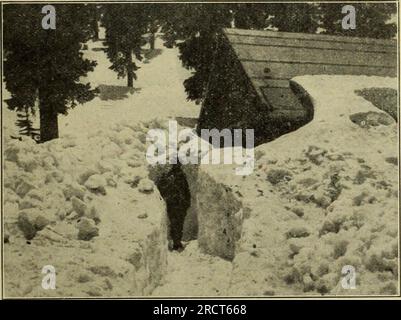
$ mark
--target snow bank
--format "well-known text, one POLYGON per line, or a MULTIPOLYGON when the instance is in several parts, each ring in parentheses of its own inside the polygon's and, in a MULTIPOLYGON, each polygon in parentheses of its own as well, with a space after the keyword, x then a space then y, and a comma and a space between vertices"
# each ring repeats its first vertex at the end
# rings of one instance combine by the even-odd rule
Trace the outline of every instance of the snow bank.
POLYGON ((158 191, 147 177, 147 165, 144 155, 146 125, 133 126, 127 123, 112 126, 111 130, 102 130, 88 136, 86 141, 78 140, 74 137, 66 137, 38 145, 30 139, 14 140, 6 138, 4 149, 4 222, 7 242, 4 247, 5 275, 5 292, 7 296, 134 296, 149 294, 160 282, 166 270, 167 256, 167 225, 165 207, 158 191), (44 265, 52 265, 56 268, 57 280, 56 290, 45 290, 41 288, 42 277, 41 270, 44 265))
POLYGON ((208 247, 221 248, 227 218, 233 223, 241 223, 236 228, 240 233, 239 241, 235 241, 230 284, 227 293, 233 295, 283 295, 306 294, 314 295, 397 294, 398 271, 398 174, 397 125, 393 118, 356 94, 356 90, 373 87, 397 88, 397 80, 390 78, 355 76, 304 76, 293 79, 310 94, 314 107, 314 119, 302 128, 256 148, 255 153, 257 159, 254 172, 251 176, 236 177, 232 165, 198 166, 198 183, 202 185, 198 214, 199 230, 203 221, 215 235, 208 237, 207 247, 199 240, 200 248, 205 252, 214 253, 208 247), (342 267, 352 265, 356 271, 356 290, 342 289, 342 267), (227 203, 229 197, 239 202, 238 211, 226 215, 224 210, 210 209, 227 203))

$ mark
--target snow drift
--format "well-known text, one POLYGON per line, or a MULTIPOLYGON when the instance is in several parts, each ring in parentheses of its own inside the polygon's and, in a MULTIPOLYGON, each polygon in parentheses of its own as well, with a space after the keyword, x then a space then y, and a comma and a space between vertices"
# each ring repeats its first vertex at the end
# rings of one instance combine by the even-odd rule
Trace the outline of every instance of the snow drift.
POLYGON ((147 165, 143 155, 145 148, 144 139, 147 128, 141 125, 119 124, 108 130, 103 130, 89 136, 86 141, 66 137, 39 145, 29 139, 21 141, 6 138, 4 148, 4 208, 6 244, 4 248, 5 272, 5 288, 7 296, 140 296, 149 294, 159 283, 166 270, 167 256, 167 226, 165 206, 153 182, 147 179, 147 165), (43 290, 40 286, 43 276, 40 271, 44 265, 54 265, 57 276, 57 290, 43 290))

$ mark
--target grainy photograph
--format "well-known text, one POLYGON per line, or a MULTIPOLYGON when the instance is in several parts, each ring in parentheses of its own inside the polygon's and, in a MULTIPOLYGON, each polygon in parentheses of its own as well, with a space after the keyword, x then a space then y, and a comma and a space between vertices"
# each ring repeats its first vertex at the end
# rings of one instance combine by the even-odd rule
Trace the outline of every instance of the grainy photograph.
POLYGON ((281 297, 399 297, 399 109, 398 2, 210 2, 66 2, 2 2, 2 94, 1 99, 2 145, 2 293, 4 298, 47 298, 228 297, 266 298, 281 297))

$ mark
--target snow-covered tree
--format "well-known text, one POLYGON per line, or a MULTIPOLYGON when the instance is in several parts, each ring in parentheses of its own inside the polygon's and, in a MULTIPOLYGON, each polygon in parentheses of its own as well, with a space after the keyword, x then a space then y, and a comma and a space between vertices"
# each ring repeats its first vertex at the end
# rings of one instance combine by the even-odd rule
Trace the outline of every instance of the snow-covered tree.
POLYGON ((54 5, 56 12, 56 29, 43 29, 41 23, 44 16, 41 10, 43 5, 18 4, 18 5, 7 4, 3 7, 4 45, 4 77, 7 89, 11 94, 11 98, 6 101, 10 109, 23 112, 32 110, 38 100, 40 119, 40 141, 44 142, 58 137, 58 114, 67 114, 68 109, 93 98, 95 93, 90 87, 89 83, 82 83, 79 79, 94 69, 96 63, 83 58, 81 47, 92 35, 89 25, 87 7, 83 5, 54 5))

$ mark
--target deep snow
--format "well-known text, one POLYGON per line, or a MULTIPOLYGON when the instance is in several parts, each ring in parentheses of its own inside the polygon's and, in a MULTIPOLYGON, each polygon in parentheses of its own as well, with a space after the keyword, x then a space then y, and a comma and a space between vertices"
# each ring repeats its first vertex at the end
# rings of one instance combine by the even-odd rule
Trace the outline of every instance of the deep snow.
MULTIPOLYGON (((174 117, 197 118, 199 107, 187 101, 182 82, 190 73, 180 65, 176 49, 162 48, 160 40, 156 44, 163 52, 147 63, 141 63, 134 92, 116 100, 103 100, 99 97, 59 118, 60 140, 39 146, 27 141, 11 141, 7 138, 15 131, 15 114, 3 109, 3 124, 5 139, 5 217, 9 242, 5 246, 6 294, 17 296, 48 295, 39 288, 43 260, 58 259, 60 265, 70 265, 67 273, 60 277, 67 289, 59 288, 57 295, 128 295, 149 294, 162 295, 222 295, 357 294, 393 294, 397 292, 398 266, 398 176, 397 123, 354 91, 374 87, 397 88, 397 79, 356 76, 304 76, 293 79, 311 95, 315 112, 313 121, 298 130, 256 148, 257 159, 254 174, 245 177, 234 175, 235 166, 223 165, 199 166, 199 174, 206 182, 201 187, 202 201, 211 205, 218 202, 216 195, 221 188, 241 204, 236 220, 241 236, 234 245, 232 262, 204 253, 210 251, 221 252, 221 243, 205 238, 189 242, 183 253, 167 253, 167 245, 160 237, 165 236, 165 223, 162 218, 163 206, 157 193, 147 194, 148 180, 139 185, 140 179, 146 179, 145 144, 146 131, 174 117), (52 226, 38 232, 39 237, 28 245, 17 225, 23 210, 37 208, 45 212, 52 226), (351 292, 341 288, 341 268, 346 264, 355 266, 357 274, 357 288, 351 292), (143 243, 141 255, 153 257, 138 263, 138 247, 129 248, 131 227, 135 232, 135 239, 143 243), (80 227, 90 232, 97 228, 99 234, 88 241, 76 239, 80 227), (80 212, 91 221, 87 225, 74 227, 80 212), (90 207, 94 204, 102 212, 99 225, 90 207), (154 118, 160 119, 145 126, 143 122, 154 118), (121 280, 117 277, 120 272, 129 274, 121 280), (142 269, 136 277, 132 267, 142 269), (125 222, 131 212, 135 219, 125 222), (122 242, 115 235, 127 237, 122 242)), ((98 61, 97 69, 86 78, 95 86, 124 86, 126 79, 117 79, 102 51, 91 49, 101 47, 100 42, 90 43, 86 55, 98 61)), ((213 232, 221 232, 218 207, 199 206, 198 213, 206 221, 213 221, 213 232)))

